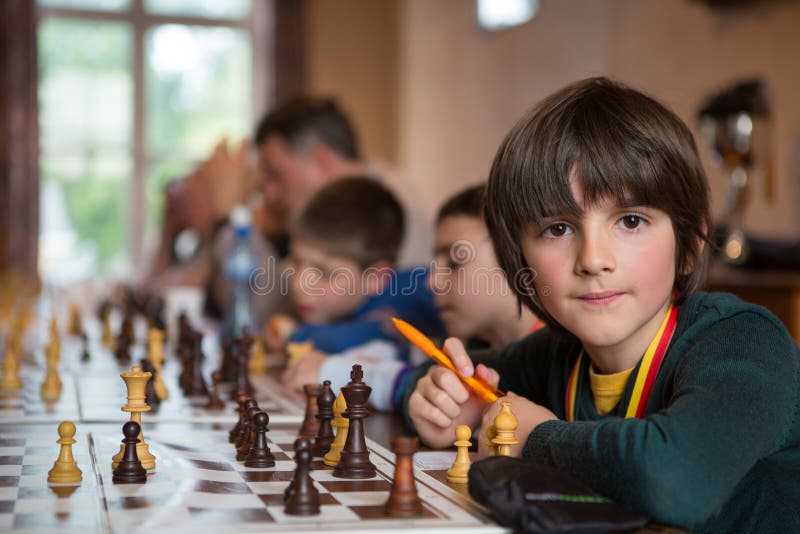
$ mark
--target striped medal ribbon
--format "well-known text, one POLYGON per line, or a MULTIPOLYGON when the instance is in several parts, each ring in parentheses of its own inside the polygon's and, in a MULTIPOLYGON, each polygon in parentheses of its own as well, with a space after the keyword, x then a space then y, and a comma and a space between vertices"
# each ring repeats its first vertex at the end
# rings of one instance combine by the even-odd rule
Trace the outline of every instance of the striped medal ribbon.
MULTIPOLYGON (((670 305, 657 333, 649 345, 640 363, 633 388, 625 412, 625 418, 642 417, 665 354, 670 343, 676 327, 677 321, 678 307, 670 305)), ((577 383, 584 359, 584 351, 582 350, 575 363, 569 377, 566 392, 565 406, 568 421, 575 421, 577 390, 577 383)))

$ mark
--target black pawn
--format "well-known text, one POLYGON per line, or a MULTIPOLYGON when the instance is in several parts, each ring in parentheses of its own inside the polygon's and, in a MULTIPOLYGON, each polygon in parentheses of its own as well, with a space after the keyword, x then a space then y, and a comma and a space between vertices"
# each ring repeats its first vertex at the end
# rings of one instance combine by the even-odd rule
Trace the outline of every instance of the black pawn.
POLYGON ((243 434, 243 438, 237 449, 236 460, 239 461, 245 461, 247 458, 251 448, 255 441, 255 430, 253 418, 260 410, 257 406, 248 409, 245 423, 247 427, 245 432, 243 434))
POLYGON ((244 395, 236 396, 235 400, 237 404, 237 408, 238 418, 237 422, 234 426, 229 432, 229 443, 235 443, 238 439, 240 430, 243 423, 244 413, 244 402, 250 398, 244 395))
POLYGON ((127 311, 123 318, 117 340, 117 344, 115 352, 115 356, 120 363, 125 364, 130 363, 131 359, 130 354, 130 346, 134 341, 133 318, 127 311))
POLYGON ((234 443, 236 449, 242 446, 243 441, 249 433, 252 421, 248 420, 248 414, 251 408, 257 407, 257 402, 251 398, 246 399, 242 408, 242 412, 241 424, 238 429, 233 443, 234 443))
POLYGON ((268 447, 266 435, 269 418, 267 413, 263 411, 259 411, 253 417, 254 434, 255 436, 253 444, 244 463, 245 467, 264 468, 275 466, 275 459, 268 447))
POLYGON ((139 441, 138 436, 140 432, 140 425, 134 421, 127 421, 122 428, 122 432, 125 437, 122 441, 125 445, 123 456, 118 464, 117 468, 113 470, 112 479, 113 483, 146 483, 147 475, 138 457, 136 449, 136 445, 139 441))
POLYGON ((150 360, 146 358, 141 360, 141 368, 143 372, 150 372, 151 376, 146 384, 145 393, 145 403, 150 407, 153 412, 157 412, 160 405, 160 400, 156 394, 154 385, 156 378, 156 374, 157 372, 150 360))
POLYGON ((222 374, 222 382, 232 383, 235 382, 236 376, 236 365, 233 353, 234 349, 234 340, 226 340, 221 343, 222 353, 223 357, 221 366, 219 370, 222 374))
POLYGON ((165 309, 165 300, 163 297, 155 295, 150 295, 145 302, 145 313, 149 328, 156 328, 161 330, 165 329, 164 315, 165 309))
POLYGON ((316 416, 320 424, 314 443, 311 450, 314 457, 323 457, 330 449, 334 437, 331 425, 331 421, 334 415, 332 407, 335 401, 335 397, 330 386, 330 380, 325 380, 320 394, 317 398, 318 412, 316 416))
POLYGON ((297 465, 292 483, 292 489, 286 502, 284 512, 288 515, 298 515, 302 516, 317 515, 320 513, 320 503, 319 492, 314 486, 313 481, 310 475, 310 467, 312 455, 310 449, 310 445, 306 438, 299 438, 295 443, 295 449, 296 453, 295 458, 297 465), (306 441, 305 445, 298 443, 300 441, 306 441))
POLYGON ((253 339, 249 332, 249 328, 243 326, 243 332, 242 337, 235 341, 236 347, 233 354, 234 354, 236 365, 236 370, 235 385, 232 394, 234 397, 239 394, 252 395, 255 391, 249 379, 249 361, 253 343, 253 339))
POLYGON ((192 350, 187 353, 190 373, 187 379, 187 387, 186 396, 208 396, 208 389, 202 374, 202 363, 204 358, 202 351, 202 340, 203 336, 201 332, 194 332, 191 339, 192 345, 192 350))
POLYGON ((191 344, 187 344, 185 339, 180 346, 179 344, 177 355, 181 365, 181 371, 179 375, 179 385, 185 396, 190 396, 191 384, 191 379, 193 372, 191 366, 193 362, 192 355, 192 349, 191 344))
MULTIPOLYGON (((295 460, 297 460, 299 453, 304 450, 309 450, 311 446, 311 441, 306 438, 300 437, 295 440, 293 445, 293 449, 295 452, 295 460)), ((287 502, 294 493, 295 479, 294 476, 287 487, 284 492, 284 502, 287 502)))
POLYGON ((81 362, 89 362, 90 360, 89 346, 88 337, 85 331, 82 331, 80 335, 82 342, 83 348, 81 356, 81 362))
POLYGON ((212 373, 212 389, 208 401, 205 406, 206 409, 211 410, 221 410, 225 408, 225 404, 219 396, 219 384, 222 379, 222 374, 219 370, 212 373))

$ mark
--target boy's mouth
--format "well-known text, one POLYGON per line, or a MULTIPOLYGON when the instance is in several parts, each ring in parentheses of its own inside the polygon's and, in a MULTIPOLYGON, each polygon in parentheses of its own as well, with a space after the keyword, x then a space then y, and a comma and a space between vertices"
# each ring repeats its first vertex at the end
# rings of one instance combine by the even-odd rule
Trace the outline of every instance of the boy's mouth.
POLYGON ((454 311, 454 307, 451 305, 446 304, 442 305, 437 305, 436 307, 439 315, 451 313, 454 311))
POLYGON ((298 314, 302 316, 306 316, 312 312, 313 312, 314 307, 308 304, 298 303, 297 303, 295 307, 298 314))
POLYGON ((582 294, 578 296, 580 300, 590 305, 604 305, 609 304, 616 300, 624 294, 624 292, 618 291, 605 291, 601 292, 595 292, 582 294))

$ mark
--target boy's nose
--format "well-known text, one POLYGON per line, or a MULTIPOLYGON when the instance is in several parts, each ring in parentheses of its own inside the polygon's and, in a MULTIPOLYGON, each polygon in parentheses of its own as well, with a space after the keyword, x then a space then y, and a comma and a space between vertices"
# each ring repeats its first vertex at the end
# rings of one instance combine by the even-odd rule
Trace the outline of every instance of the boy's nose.
POLYGON ((439 261, 434 261, 428 274, 425 280, 427 288, 434 293, 440 293, 443 289, 445 278, 445 274, 444 269, 441 268, 439 261))
POLYGON ((579 248, 575 264, 575 272, 579 275, 596 275, 606 271, 610 272, 614 270, 615 266, 615 258, 612 245, 608 236, 602 235, 602 233, 586 233, 579 241, 579 248))

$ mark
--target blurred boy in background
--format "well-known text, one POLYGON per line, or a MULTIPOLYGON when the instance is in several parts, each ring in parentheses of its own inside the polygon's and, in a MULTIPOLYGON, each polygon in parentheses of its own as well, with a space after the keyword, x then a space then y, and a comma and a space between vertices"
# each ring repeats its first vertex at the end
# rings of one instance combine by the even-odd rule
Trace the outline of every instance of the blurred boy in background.
POLYGON ((422 268, 402 271, 395 270, 398 252, 404 236, 404 217, 402 208, 392 193, 378 182, 367 177, 358 176, 341 179, 323 188, 307 203, 291 226, 288 265, 289 291, 300 322, 295 326, 285 318, 282 330, 289 343, 311 342, 314 349, 291 361, 283 377, 284 386, 301 397, 303 384, 331 380, 334 389, 347 384, 352 363, 362 363, 366 381, 373 387, 372 404, 379 409, 390 409, 396 369, 402 368, 408 356, 408 346, 393 326, 391 318, 396 316, 418 325, 427 333, 436 336, 443 331, 437 317, 432 298, 424 283, 428 271, 422 268))

